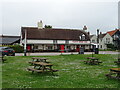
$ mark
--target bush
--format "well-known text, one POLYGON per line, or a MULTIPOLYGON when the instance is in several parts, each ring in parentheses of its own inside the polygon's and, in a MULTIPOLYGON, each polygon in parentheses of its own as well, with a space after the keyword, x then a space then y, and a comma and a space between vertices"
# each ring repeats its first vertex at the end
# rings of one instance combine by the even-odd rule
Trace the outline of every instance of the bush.
POLYGON ((106 44, 108 49, 113 50, 117 50, 117 46, 116 48, 113 44, 106 44))
POLYGON ((9 46, 14 49, 16 53, 23 53, 24 49, 23 50, 23 46, 17 45, 12 45, 14 46, 9 46))

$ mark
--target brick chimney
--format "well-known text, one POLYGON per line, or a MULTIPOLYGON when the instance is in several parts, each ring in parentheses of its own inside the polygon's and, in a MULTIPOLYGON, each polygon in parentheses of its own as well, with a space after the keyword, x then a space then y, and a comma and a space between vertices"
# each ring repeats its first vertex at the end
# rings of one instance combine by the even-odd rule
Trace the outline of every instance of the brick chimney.
POLYGON ((87 30, 87 26, 85 26, 84 25, 83 30, 87 30))
POLYGON ((42 20, 37 23, 38 25, 38 29, 42 29, 43 27, 43 25, 42 20))

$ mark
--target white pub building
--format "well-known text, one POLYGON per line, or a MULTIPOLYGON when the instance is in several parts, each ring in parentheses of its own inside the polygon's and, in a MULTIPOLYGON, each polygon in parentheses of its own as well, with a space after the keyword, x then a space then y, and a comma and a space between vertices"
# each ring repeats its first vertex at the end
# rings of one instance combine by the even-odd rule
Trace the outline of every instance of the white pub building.
POLYGON ((87 29, 85 25, 83 29, 84 30, 68 29, 64 29, 48 28, 43 28, 43 24, 42 21, 38 22, 38 27, 21 27, 21 44, 24 45, 25 45, 26 42, 26 47, 27 51, 33 52, 37 51, 42 52, 49 51, 49 52, 51 51, 55 52, 53 51, 59 52, 57 51, 63 52, 70 51, 74 51, 78 52, 80 48, 81 47, 82 47, 86 50, 89 50, 90 48, 90 40, 89 33, 84 31, 87 29))

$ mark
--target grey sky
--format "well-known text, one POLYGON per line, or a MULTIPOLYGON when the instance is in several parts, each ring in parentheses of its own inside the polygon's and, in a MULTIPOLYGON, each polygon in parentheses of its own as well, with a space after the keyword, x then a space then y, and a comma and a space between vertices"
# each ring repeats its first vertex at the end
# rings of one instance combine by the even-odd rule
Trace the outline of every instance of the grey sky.
MULTIPOLYGON (((93 0, 84 0, 86 1, 78 0, 36 0, 4 0, 2 3, 2 23, 1 21, 2 27, 2 34, 9 35, 20 35, 21 26, 37 26, 37 22, 40 20, 42 20, 44 24, 51 25, 54 27, 52 28, 65 28, 78 29, 82 29, 85 24, 88 28, 88 31, 90 31, 90 33, 94 34, 96 33, 96 29, 100 29, 100 31, 105 32, 109 30, 112 30, 118 27, 118 1, 120 0, 107 0, 103 2, 101 1, 103 0, 98 0, 97 2, 93 0)), ((1 31, 0 33, 1 35, 1 31)))

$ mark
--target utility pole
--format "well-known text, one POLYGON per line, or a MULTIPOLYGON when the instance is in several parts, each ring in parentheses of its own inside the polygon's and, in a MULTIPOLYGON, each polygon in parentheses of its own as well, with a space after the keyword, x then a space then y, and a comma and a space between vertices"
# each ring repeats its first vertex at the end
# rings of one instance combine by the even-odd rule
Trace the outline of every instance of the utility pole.
POLYGON ((95 54, 99 54, 99 29, 97 29, 97 45, 95 50, 95 54))
POLYGON ((25 34, 24 43, 24 56, 26 56, 26 44, 27 38, 26 40, 27 36, 27 30, 25 30, 25 34))
POLYGON ((99 50, 99 29, 97 29, 97 47, 99 50))

